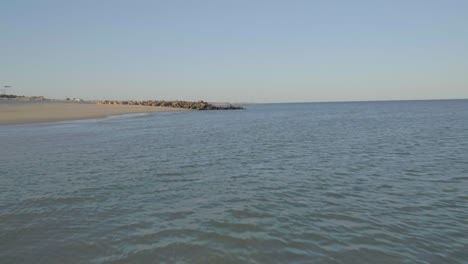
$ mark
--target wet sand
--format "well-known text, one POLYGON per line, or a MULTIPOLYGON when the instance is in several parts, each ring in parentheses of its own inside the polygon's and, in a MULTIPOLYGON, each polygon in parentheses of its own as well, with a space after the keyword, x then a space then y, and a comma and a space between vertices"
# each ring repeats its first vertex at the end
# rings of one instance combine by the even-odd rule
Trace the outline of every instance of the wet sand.
POLYGON ((164 112, 183 111, 188 111, 183 109, 164 107, 141 106, 135 105, 102 105, 90 103, 19 103, 17 104, 0 104, 0 125, 26 124, 29 123, 42 123, 62 121, 86 119, 100 118, 112 115, 128 114, 133 113, 164 112))

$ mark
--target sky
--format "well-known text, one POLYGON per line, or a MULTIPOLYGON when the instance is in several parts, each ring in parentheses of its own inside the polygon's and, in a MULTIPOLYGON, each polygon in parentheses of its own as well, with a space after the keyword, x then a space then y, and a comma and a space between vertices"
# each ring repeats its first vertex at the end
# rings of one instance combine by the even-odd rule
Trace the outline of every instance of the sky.
POLYGON ((53 0, 0 0, 0 85, 11 85, 9 93, 24 95, 43 95, 49 98, 65 98, 137 100, 147 99, 182 100, 201 100, 223 102, 300 102, 468 98, 468 1, 464 0, 372 0, 366 1, 262 0, 169 0, 165 1, 149 0, 83 0, 77 1, 53 0))

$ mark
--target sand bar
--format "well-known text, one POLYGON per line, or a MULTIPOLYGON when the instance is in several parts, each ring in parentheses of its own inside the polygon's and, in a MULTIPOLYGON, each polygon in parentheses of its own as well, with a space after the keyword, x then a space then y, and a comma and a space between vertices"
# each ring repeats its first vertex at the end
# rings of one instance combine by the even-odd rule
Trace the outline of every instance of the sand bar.
POLYGON ((186 111, 188 110, 168 107, 159 107, 132 105, 101 105, 90 103, 21 103, 17 104, 0 104, 0 125, 26 124, 29 123, 42 123, 73 120, 100 118, 113 115, 136 113, 161 112, 186 111))

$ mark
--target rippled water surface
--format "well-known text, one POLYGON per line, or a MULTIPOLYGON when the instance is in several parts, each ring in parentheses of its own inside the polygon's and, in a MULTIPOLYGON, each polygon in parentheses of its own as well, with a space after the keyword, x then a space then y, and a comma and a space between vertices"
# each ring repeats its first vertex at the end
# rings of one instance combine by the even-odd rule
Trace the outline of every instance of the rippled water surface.
POLYGON ((250 105, 246 111, 225 111, 166 113, 51 124, 0 126, 0 263, 270 263, 468 263, 468 100, 442 101, 291 104, 250 105))

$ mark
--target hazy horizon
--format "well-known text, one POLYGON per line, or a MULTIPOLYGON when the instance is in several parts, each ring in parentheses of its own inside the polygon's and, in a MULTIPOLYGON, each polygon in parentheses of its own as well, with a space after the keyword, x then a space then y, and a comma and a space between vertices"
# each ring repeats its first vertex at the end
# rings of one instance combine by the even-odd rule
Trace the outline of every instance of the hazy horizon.
POLYGON ((360 1, 356 2, 334 1, 202 1, 94 1, 66 2, 64 1, 14 1, 2 4, 0 54, 0 86, 12 85, 7 93, 23 95, 43 95, 49 98, 77 97, 90 100, 103 99, 130 100, 160 99, 169 100, 202 100, 216 102, 242 102, 261 103, 459 99, 468 99, 468 1, 360 1))
MULTIPOLYGON (((416 99, 380 99, 374 100, 339 100, 317 101, 267 101, 263 102, 249 101, 212 101, 206 100, 202 98, 196 99, 189 99, 183 100, 179 98, 174 98, 170 99, 164 98, 142 98, 138 99, 132 98, 121 98, 119 99, 107 97, 108 98, 99 98, 91 99, 87 98, 85 102, 104 101, 149 101, 153 100, 160 101, 203 101, 216 104, 219 103, 244 104, 297 104, 320 103, 358 103, 387 102, 394 102, 417 101, 453 101, 468 100, 468 98, 438 98, 416 99)), ((45 97, 46 100, 56 100, 57 102, 76 99, 84 99, 79 97, 45 97)), ((29 97, 37 97, 42 95, 19 94, 11 93, 5 93, 8 95, 22 96, 29 97)))

